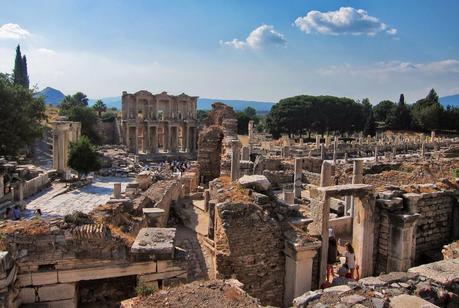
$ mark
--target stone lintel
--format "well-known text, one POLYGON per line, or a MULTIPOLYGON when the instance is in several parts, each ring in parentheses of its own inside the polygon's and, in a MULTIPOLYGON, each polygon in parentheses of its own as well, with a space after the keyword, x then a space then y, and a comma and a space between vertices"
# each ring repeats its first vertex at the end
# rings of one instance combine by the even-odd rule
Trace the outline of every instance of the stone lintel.
POLYGON ((365 184, 348 184, 344 185, 339 185, 322 187, 318 187, 317 189, 325 198, 334 197, 352 195, 365 195, 373 190, 373 186, 365 184))

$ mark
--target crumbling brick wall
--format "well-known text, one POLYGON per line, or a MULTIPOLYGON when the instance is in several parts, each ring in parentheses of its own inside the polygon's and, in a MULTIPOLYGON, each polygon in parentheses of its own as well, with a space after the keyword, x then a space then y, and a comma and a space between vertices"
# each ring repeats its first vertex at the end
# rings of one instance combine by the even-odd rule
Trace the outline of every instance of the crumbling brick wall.
POLYGON ((415 263, 418 264, 422 262, 427 258, 427 262, 432 257, 431 253, 438 254, 438 257, 442 257, 440 253, 443 246, 451 242, 453 233, 453 224, 458 222, 453 222, 453 216, 454 208, 458 206, 455 194, 450 191, 439 191, 439 192, 416 194, 405 194, 403 198, 407 198, 410 212, 417 213, 421 215, 417 222, 416 235, 416 252, 415 263))
POLYGON ((216 178, 220 176, 222 144, 223 132, 221 128, 217 126, 211 126, 206 128, 200 133, 198 143, 198 155, 199 173, 205 183, 216 178))
POLYGON ((285 257, 283 253, 284 245, 284 240, 280 224, 276 221, 267 217, 259 207, 253 204, 227 203, 221 203, 216 206, 216 229, 215 233, 216 257, 216 270, 219 278, 228 278, 235 277, 244 284, 244 288, 250 295, 260 299, 263 305, 281 306, 284 290, 285 257))
POLYGON ((206 120, 205 119, 205 124, 208 126, 216 125, 217 126, 221 126, 223 121, 223 119, 236 119, 236 114, 233 108, 220 102, 216 102, 212 104, 212 109, 209 114, 206 120))

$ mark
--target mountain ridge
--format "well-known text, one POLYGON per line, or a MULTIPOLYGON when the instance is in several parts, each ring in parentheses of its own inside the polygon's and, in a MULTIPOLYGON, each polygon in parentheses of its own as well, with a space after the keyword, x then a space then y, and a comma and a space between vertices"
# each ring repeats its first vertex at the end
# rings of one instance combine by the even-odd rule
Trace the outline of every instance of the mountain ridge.
MULTIPOLYGON (((213 102, 221 102, 233 107, 237 112, 249 107, 255 108, 259 113, 267 113, 275 103, 271 102, 247 100, 229 99, 199 98, 198 99, 198 104, 197 108, 200 110, 210 110, 213 102)), ((52 87, 46 87, 35 95, 38 96, 43 96, 46 104, 57 105, 65 97, 64 93, 52 87)), ((459 93, 458 94, 440 97, 440 102, 445 108, 449 105, 456 107, 459 107, 459 93)), ((116 96, 112 97, 99 98, 107 105, 108 108, 114 108, 121 109, 121 96, 116 96)), ((93 105, 97 99, 89 99, 89 105, 93 105)))

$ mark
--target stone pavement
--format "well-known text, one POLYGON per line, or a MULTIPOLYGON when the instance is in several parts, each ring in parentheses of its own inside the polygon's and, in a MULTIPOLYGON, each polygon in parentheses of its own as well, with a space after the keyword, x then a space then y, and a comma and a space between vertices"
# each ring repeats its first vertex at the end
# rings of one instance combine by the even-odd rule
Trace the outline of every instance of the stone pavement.
POLYGON ((117 182, 121 182, 123 192, 128 183, 134 180, 129 178, 107 177, 97 177, 94 183, 85 186, 81 188, 64 193, 66 187, 59 184, 51 189, 25 200, 26 204, 26 210, 23 217, 29 218, 32 217, 37 209, 41 209, 44 217, 61 217, 79 210, 84 213, 88 213, 98 206, 105 204, 113 193, 113 185, 117 182))

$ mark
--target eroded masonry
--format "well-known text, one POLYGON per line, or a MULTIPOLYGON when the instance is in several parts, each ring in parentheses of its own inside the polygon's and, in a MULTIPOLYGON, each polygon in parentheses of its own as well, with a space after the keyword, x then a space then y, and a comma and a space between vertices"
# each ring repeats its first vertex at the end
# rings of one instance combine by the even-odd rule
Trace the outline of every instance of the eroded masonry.
POLYGON ((134 307, 197 306, 226 307, 362 307, 455 307, 459 305, 459 182, 454 171, 459 169, 459 140, 434 135, 379 134, 375 137, 353 136, 318 136, 312 142, 301 135, 274 140, 267 134, 257 132, 254 123, 249 122, 249 136, 238 136, 235 110, 221 103, 216 103, 198 133, 195 111, 196 98, 184 96, 154 95, 141 90, 134 95, 124 93, 122 126, 125 145, 100 147, 103 166, 99 173, 80 181, 22 162, 0 161, 2 173, 0 207, 5 212, 20 208, 18 221, 10 218, 1 222, 0 291, 3 306, 40 305, 47 307, 84 307, 88 305, 134 307), (345 256, 345 243, 352 244, 359 277, 341 277, 344 260, 340 258, 331 265, 328 259, 330 236, 336 238, 338 251, 345 256), (177 161, 156 163, 154 157, 158 152, 163 158, 183 159, 195 151, 197 159, 178 165, 177 161))

